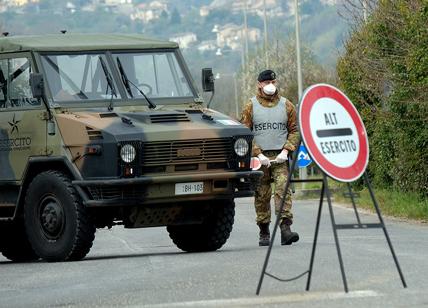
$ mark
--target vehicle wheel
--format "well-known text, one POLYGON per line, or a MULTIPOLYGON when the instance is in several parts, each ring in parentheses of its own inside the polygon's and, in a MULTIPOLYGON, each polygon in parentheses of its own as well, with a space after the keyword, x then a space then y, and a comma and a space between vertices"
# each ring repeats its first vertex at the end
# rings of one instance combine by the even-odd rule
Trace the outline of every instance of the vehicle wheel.
POLYGON ((35 253, 30 244, 27 238, 25 231, 24 224, 21 222, 16 222, 16 223, 0 227, 0 232, 1 236, 0 241, 0 250, 3 256, 12 261, 17 262, 26 262, 38 260, 39 256, 35 253))
POLYGON ((167 226, 167 230, 171 238, 176 246, 184 251, 191 252, 213 251, 222 247, 226 242, 232 230, 234 221, 235 205, 233 200, 221 200, 222 204, 217 204, 212 206, 212 213, 206 218, 202 224, 182 225, 173 225, 167 226))
POLYGON ((34 251, 42 258, 48 261, 66 261, 79 260, 85 257, 92 245, 96 229, 80 199, 72 185, 68 176, 58 171, 46 171, 36 176, 30 184, 26 194, 24 212, 25 227, 29 241, 34 251))

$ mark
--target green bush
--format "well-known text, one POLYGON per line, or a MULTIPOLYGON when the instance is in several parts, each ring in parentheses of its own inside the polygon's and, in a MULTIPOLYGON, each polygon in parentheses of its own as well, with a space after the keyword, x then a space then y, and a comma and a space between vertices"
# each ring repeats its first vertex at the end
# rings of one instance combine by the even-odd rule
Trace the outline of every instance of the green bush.
POLYGON ((370 145, 370 155, 369 172, 377 187, 414 192, 424 197, 428 197, 428 101, 427 97, 428 89, 428 0, 393 0, 382 0, 372 13, 368 21, 355 29, 346 44, 345 52, 338 62, 339 84, 351 99, 359 110, 367 129, 370 145))

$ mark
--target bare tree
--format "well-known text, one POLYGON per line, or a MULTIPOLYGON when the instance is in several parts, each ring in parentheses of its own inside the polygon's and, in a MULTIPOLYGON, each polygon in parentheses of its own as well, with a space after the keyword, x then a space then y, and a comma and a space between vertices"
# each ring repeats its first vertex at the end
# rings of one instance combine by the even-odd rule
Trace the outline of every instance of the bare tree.
POLYGON ((353 25, 358 26, 367 21, 370 14, 374 11, 378 4, 378 0, 339 0, 338 3, 339 10, 339 14, 353 25))
MULTIPOLYGON (((258 74, 263 70, 267 69, 271 69, 275 71, 277 75, 279 89, 281 94, 289 99, 296 104, 298 103, 298 90, 296 52, 294 39, 277 39, 270 44, 270 48, 267 52, 270 66, 266 68, 265 53, 264 48, 259 48, 255 53, 249 56, 249 60, 246 65, 239 74, 240 88, 240 104, 244 104, 255 94, 258 74)), ((334 83, 333 73, 329 72, 317 63, 314 55, 307 46, 303 46, 302 51, 302 60, 303 82, 304 88, 314 83, 321 82, 334 83)))

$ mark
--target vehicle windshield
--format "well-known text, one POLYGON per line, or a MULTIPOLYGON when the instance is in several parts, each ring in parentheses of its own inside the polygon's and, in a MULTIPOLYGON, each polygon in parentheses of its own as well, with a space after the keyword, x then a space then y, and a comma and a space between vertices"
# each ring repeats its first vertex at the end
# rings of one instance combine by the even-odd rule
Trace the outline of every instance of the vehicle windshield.
POLYGON ((165 98, 188 97, 193 96, 188 82, 173 52, 152 52, 148 53, 113 53, 114 62, 117 66, 128 95, 133 98, 142 99, 143 95, 140 90, 148 97, 153 98, 165 98), (121 65, 123 70, 119 69, 121 65))
POLYGON ((129 99, 145 99, 143 93, 149 98, 169 98, 194 97, 191 88, 173 52, 162 51, 164 52, 113 53, 111 59, 109 54, 99 53, 55 55, 42 55, 42 62, 46 75, 48 86, 54 101, 61 102, 73 102, 93 100, 116 100, 121 98, 118 86, 124 89, 123 91, 129 99), (114 62, 114 68, 110 64, 114 62), (114 77, 119 76, 120 80, 114 77))
POLYGON ((62 55, 47 55, 42 57, 42 61, 47 77, 47 82, 54 100, 59 101, 103 100, 110 99, 119 99, 120 95, 116 89, 118 89, 111 75, 111 71, 108 67, 106 58, 104 54, 97 54, 62 55))

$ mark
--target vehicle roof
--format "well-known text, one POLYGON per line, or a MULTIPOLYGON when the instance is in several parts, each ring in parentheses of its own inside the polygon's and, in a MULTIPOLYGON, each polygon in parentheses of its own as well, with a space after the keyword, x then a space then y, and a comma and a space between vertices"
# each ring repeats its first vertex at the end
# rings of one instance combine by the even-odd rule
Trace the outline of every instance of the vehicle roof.
POLYGON ((174 42, 158 40, 146 37, 139 34, 67 34, 34 35, 28 36, 9 36, 0 38, 0 52, 38 51, 85 51, 108 50, 152 49, 163 48, 177 48, 178 44, 174 42))

